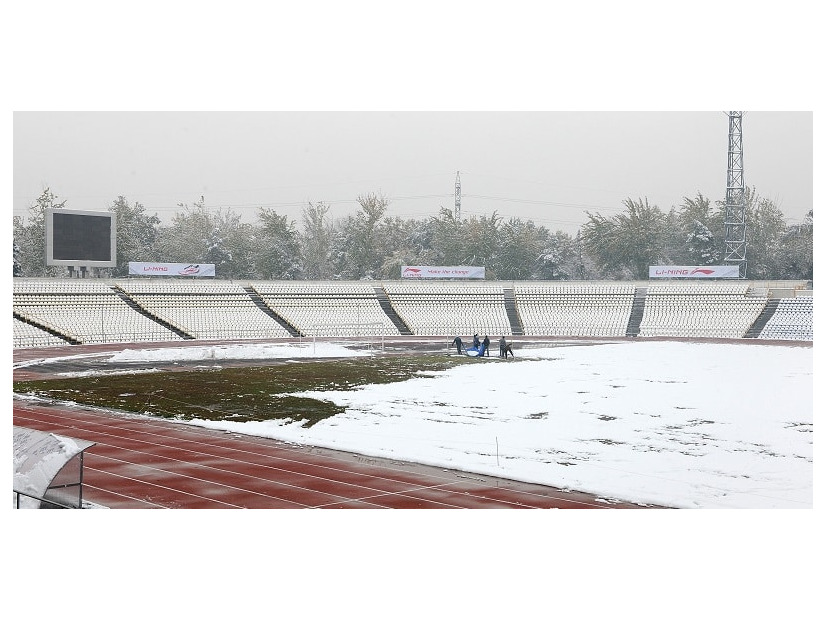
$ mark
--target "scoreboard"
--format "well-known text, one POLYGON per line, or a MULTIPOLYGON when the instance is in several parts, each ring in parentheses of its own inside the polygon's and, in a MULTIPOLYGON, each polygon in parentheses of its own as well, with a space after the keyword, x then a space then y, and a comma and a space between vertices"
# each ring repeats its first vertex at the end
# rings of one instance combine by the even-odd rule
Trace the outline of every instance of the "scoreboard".
POLYGON ((45 215, 46 245, 46 264, 82 267, 116 267, 116 238, 115 213, 107 211, 98 212, 62 209, 47 209, 45 215))

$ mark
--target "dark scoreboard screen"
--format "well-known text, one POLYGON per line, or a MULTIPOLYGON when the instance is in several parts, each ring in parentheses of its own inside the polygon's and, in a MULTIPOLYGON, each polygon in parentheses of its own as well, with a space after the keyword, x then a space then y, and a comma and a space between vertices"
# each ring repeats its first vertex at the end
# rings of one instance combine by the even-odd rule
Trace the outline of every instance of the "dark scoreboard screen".
POLYGON ((114 265, 116 260, 114 253, 114 219, 111 214, 92 212, 65 211, 61 209, 54 209, 48 214, 51 220, 47 222, 47 264, 72 264, 81 265, 85 264, 99 266, 114 265))

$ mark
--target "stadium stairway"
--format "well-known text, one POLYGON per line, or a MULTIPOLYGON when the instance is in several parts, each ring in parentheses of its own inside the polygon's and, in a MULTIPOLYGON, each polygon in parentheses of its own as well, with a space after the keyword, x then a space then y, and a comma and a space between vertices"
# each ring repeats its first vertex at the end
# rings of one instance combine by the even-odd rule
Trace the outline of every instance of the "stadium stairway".
POLYGON ((271 309, 254 289, 253 287, 248 286, 243 287, 255 305, 266 314, 276 321, 294 337, 304 337, 304 335, 282 317, 271 309))
POLYGON ((765 326, 775 313, 779 305, 780 301, 779 299, 769 299, 761 312, 747 331, 744 337, 747 338, 758 338, 760 334, 765 326))
POLYGON ((503 288, 504 300, 506 313, 510 323, 512 335, 524 335, 524 328, 516 308, 514 289, 512 288, 503 288))
POLYGON ((382 287, 374 287, 377 298, 382 309, 390 319, 402 335, 413 335, 413 333, 410 329, 394 310, 386 293, 382 287))
POLYGON ((134 300, 130 297, 128 293, 118 286, 111 286, 112 289, 118 297, 124 301, 132 309, 176 334, 186 340, 193 340, 195 337, 157 316, 149 312, 134 300))
POLYGON ((647 294, 647 288, 641 287, 635 288, 635 295, 626 331, 626 337, 635 337, 639 335, 641 322, 644 314, 645 302, 647 294))

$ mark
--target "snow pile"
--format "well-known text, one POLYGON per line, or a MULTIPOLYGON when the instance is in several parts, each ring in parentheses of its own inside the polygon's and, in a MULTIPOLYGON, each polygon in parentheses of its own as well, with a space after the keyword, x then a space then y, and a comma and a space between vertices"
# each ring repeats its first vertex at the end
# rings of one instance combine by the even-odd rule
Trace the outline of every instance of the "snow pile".
POLYGON ((341 344, 328 342, 307 342, 298 344, 236 344, 150 349, 126 349, 112 356, 110 361, 117 362, 199 361, 269 359, 322 358, 370 356, 371 352, 352 350, 341 344))

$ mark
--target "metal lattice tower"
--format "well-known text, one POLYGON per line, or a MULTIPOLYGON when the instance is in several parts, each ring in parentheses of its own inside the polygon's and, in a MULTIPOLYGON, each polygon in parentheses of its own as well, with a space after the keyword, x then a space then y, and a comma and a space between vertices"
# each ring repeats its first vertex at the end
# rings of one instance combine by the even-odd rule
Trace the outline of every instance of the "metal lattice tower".
POLYGON ((461 186, 459 174, 458 170, 456 175, 455 190, 455 203, 454 216, 457 221, 461 221, 461 186))
POLYGON ((744 279, 746 275, 747 264, 746 255, 746 200, 743 170, 742 133, 742 112, 728 112, 729 121, 728 144, 728 165, 724 222, 725 230, 725 264, 739 264, 740 279, 744 279))

